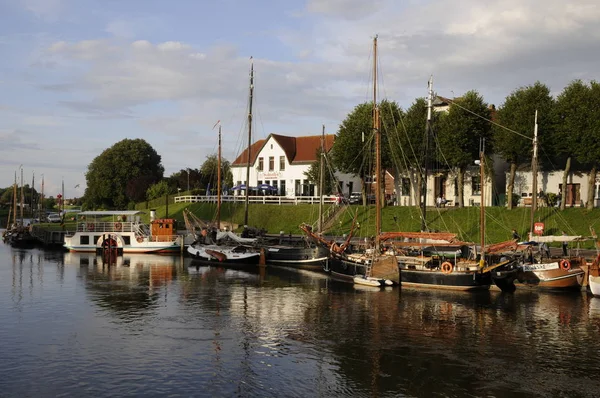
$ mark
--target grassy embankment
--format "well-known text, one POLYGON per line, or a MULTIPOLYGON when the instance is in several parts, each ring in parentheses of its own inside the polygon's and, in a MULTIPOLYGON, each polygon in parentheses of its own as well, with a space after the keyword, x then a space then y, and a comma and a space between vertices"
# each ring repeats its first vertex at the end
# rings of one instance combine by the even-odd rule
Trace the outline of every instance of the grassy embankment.
MULTIPOLYGON (((270 233, 286 233, 299 234, 298 225, 303 222, 314 223, 318 216, 318 205, 274 205, 250 204, 248 225, 266 229, 270 233)), ((590 227, 595 228, 600 234, 600 208, 589 211, 579 208, 566 209, 562 212, 552 208, 540 208, 535 214, 535 221, 545 223, 545 235, 560 235, 563 230, 570 235, 590 236, 590 227)), ((427 218, 430 228, 434 230, 454 232, 463 240, 479 242, 480 211, 479 207, 456 208, 428 209, 427 218)), ((518 208, 511 210, 501 207, 486 208, 486 243, 493 243, 511 239, 511 229, 515 228, 524 239, 530 223, 530 208, 518 208)), ((345 212, 340 215, 330 233, 336 235, 341 235, 348 232, 355 213, 360 226, 357 236, 373 236, 375 229, 375 206, 349 206, 345 212)), ((421 222, 418 209, 413 207, 398 207, 384 207, 382 214, 382 231, 419 231, 421 222)), ((183 209, 188 208, 201 219, 210 220, 214 218, 216 205, 203 203, 179 203, 168 205, 169 217, 175 218, 183 224, 183 209)), ((221 211, 221 220, 243 225, 244 213, 244 205, 223 204, 221 211)), ((166 206, 155 206, 157 217, 165 217, 166 206)), ((590 242, 581 246, 594 249, 594 243, 590 242)), ((146 211, 145 217, 149 217, 149 211, 141 209, 140 205, 139 210, 146 211)))

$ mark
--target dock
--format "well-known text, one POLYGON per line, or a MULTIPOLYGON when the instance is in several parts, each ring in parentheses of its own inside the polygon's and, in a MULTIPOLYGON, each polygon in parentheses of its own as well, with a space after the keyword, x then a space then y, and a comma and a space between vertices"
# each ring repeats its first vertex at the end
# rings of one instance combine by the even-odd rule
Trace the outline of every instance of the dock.
POLYGON ((64 239, 65 235, 74 233, 73 231, 61 230, 50 230, 38 225, 33 225, 31 228, 31 235, 37 239, 42 245, 47 246, 62 246, 64 243, 64 239))

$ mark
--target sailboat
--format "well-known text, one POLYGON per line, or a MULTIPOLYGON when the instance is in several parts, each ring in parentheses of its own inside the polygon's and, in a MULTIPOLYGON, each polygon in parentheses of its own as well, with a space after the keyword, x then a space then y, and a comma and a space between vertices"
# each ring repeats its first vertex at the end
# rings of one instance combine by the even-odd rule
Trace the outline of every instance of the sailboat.
MULTIPOLYGON (((381 192, 383 184, 378 183, 376 191, 376 221, 376 233, 373 244, 362 253, 346 253, 349 239, 340 246, 334 243, 330 243, 330 256, 328 264, 328 268, 332 276, 355 284, 378 287, 400 283, 400 275, 396 256, 388 251, 384 253, 381 243, 381 209, 382 197, 381 192)), ((379 115, 379 108, 377 104, 377 35, 373 40, 373 131, 375 135, 375 174, 378 182, 382 181, 381 162, 381 135, 379 115)), ((318 241, 325 242, 323 238, 307 228, 303 228, 304 232, 318 241)))
POLYGON ((541 243, 560 242, 566 243, 587 240, 585 237, 564 235, 554 236, 543 236, 534 234, 535 228, 534 218, 537 207, 537 176, 538 128, 537 120, 538 114, 536 110, 534 129, 532 165, 532 186, 533 198, 531 209, 529 243, 520 246, 523 252, 521 264, 517 277, 518 282, 522 286, 558 290, 580 290, 583 284, 585 273, 584 269, 587 265, 585 258, 576 254, 557 257, 553 257, 541 250, 541 243))
MULTIPOLYGON (((480 220, 481 242, 479 247, 474 243, 460 241, 455 233, 429 232, 426 225, 426 201, 427 161, 425 161, 423 184, 425 184, 421 206, 421 232, 393 232, 382 235, 382 239, 390 249, 396 253, 403 287, 408 286, 468 291, 489 289, 494 280, 490 271, 495 269, 495 273, 508 267, 515 261, 504 253, 517 247, 513 241, 485 246, 485 213, 484 209, 485 199, 484 193, 485 183, 485 141, 482 139, 479 159, 481 186, 480 220)), ((433 79, 430 77, 428 84, 428 106, 426 124, 426 143, 428 140, 431 129, 433 90, 433 79)), ((497 283, 502 290, 513 290, 512 281, 507 282, 504 275, 497 283)))
MULTIPOLYGON (((316 242, 308 236, 304 236, 306 237, 295 245, 291 242, 284 244, 283 239, 274 244, 267 244, 264 246, 267 265, 281 266, 313 270, 322 270, 327 263, 329 255, 329 249, 316 242)), ((319 203, 318 230, 321 234, 323 231, 323 195, 324 179, 325 137, 325 127, 323 124, 321 139, 320 174, 319 191, 320 199, 319 203)))
MULTIPOLYGON (((188 246, 187 251, 197 261, 211 263, 218 263, 224 265, 247 264, 256 264, 260 261, 261 253, 254 245, 257 239, 241 237, 229 231, 220 232, 221 186, 221 126, 219 123, 219 135, 217 177, 217 216, 216 225, 211 228, 203 228, 200 235, 195 242, 188 246)), ((248 126, 248 139, 249 143, 248 150, 247 173, 247 186, 249 179, 249 171, 251 159, 250 148, 251 148, 252 120, 252 107, 254 83, 254 74, 253 63, 251 63, 250 76, 249 101, 248 126)), ((246 189, 245 212, 245 225, 247 225, 248 215, 248 199, 249 189, 246 189)))

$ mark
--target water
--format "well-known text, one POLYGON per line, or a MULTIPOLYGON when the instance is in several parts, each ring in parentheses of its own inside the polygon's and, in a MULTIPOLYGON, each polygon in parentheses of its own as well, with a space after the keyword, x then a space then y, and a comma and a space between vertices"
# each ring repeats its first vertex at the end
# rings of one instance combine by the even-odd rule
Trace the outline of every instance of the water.
POLYGON ((132 396, 386 397, 390 396, 447 397, 595 397, 600 395, 598 372, 600 361, 600 300, 581 294, 553 294, 522 291, 509 296, 495 291, 479 294, 388 288, 383 291, 352 287, 317 273, 257 268, 249 272, 212 267, 187 267, 192 259, 147 255, 125 256, 109 268, 93 255, 31 250, 22 252, 0 244, 0 397, 81 396, 105 397, 132 396))

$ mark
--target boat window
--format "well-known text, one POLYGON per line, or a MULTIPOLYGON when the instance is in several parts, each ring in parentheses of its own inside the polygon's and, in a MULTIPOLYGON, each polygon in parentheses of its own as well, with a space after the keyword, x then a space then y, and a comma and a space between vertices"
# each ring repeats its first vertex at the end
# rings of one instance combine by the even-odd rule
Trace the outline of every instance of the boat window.
POLYGON ((124 235, 122 236, 121 236, 124 242, 124 245, 131 245, 131 241, 130 236, 124 235))
POLYGON ((81 235, 80 238, 80 244, 89 244, 89 236, 87 235, 81 235))
POLYGON ((94 236, 93 239, 94 242, 97 242, 100 238, 99 234, 98 236, 94 236))

